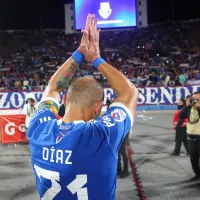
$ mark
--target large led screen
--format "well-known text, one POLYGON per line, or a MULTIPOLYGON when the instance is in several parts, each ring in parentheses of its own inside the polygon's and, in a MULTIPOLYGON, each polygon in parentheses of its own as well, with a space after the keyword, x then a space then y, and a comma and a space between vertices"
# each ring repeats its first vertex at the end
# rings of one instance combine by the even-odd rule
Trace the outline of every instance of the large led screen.
POLYGON ((101 28, 112 28, 127 27, 131 27, 136 26, 136 0, 106 0, 108 1, 102 0, 75 0, 75 25, 77 30, 83 29, 85 26, 85 21, 89 13, 94 14, 95 14, 99 21, 98 22, 98 27, 101 28))

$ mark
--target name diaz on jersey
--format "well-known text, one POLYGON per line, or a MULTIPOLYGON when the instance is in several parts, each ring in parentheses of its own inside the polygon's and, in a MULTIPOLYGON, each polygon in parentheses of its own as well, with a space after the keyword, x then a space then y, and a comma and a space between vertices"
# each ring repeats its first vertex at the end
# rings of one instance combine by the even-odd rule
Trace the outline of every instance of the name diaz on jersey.
POLYGON ((71 160, 70 159, 72 155, 72 151, 70 150, 65 150, 57 149, 57 151, 54 147, 50 148, 43 147, 42 155, 42 159, 46 161, 48 161, 52 163, 63 164, 70 165, 73 163, 69 161, 71 160))

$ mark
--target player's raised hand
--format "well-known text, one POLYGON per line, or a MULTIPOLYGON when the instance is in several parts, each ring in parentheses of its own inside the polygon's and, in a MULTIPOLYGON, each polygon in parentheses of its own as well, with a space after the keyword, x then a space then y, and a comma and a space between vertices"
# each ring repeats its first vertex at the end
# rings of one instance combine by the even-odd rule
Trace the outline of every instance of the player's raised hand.
POLYGON ((86 44, 86 45, 88 48, 90 44, 89 41, 89 34, 90 26, 95 22, 93 22, 95 18, 95 16, 90 14, 87 16, 87 17, 85 29, 83 30, 82 31, 83 35, 82 40, 81 42, 85 44, 86 44))
POLYGON ((96 19, 94 13, 93 15, 89 14, 87 18, 85 30, 82 30, 83 36, 81 42, 81 44, 78 50, 84 55, 86 60, 89 62, 93 62, 96 58, 100 57, 99 42, 99 36, 100 30, 97 30, 97 26, 98 20, 96 19))
POLYGON ((85 30, 84 28, 81 32, 83 33, 83 35, 81 41, 81 43, 78 49, 82 54, 85 54, 89 48, 90 44, 89 38, 89 34, 90 28, 94 22, 93 21, 95 20, 95 16, 90 14, 88 14, 86 22, 85 30))
POLYGON ((92 19, 92 21, 89 32, 89 38, 90 44, 87 55, 85 55, 86 60, 89 62, 93 62, 96 58, 100 57, 99 40, 100 29, 99 31, 97 28, 97 23, 98 21, 95 17, 93 21, 92 19))
POLYGON ((90 28, 90 44, 89 53, 89 57, 86 57, 87 61, 89 62, 93 62, 95 59, 100 57, 99 39, 100 30, 97 30, 97 26, 96 28, 98 20, 96 18, 95 20, 91 27, 90 28))

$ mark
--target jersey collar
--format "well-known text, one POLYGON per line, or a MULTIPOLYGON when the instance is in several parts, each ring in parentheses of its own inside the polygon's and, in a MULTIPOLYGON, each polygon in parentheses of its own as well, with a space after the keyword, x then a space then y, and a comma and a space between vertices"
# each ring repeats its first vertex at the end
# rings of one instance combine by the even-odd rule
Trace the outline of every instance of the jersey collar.
POLYGON ((74 121, 74 124, 85 123, 83 120, 77 120, 79 121, 74 121))
MULTIPOLYGON (((75 124, 85 123, 83 120, 78 120, 76 121, 71 122, 75 124)), ((57 124, 60 125, 63 123, 67 124, 62 120, 64 119, 61 119, 57 121, 57 124)))

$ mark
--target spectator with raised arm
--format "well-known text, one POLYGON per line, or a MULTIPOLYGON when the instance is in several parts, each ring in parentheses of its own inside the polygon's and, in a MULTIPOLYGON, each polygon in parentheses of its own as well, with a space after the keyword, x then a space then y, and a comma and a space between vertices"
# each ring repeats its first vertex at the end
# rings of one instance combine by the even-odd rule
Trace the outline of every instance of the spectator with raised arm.
POLYGON ((38 109, 31 122, 28 134, 30 144, 31 158, 39 194, 41 199, 50 200, 62 200, 64 199, 73 200, 82 198, 96 200, 114 200, 115 198, 118 152, 121 144, 133 124, 133 116, 135 115, 138 98, 138 92, 134 85, 121 73, 116 69, 107 63, 100 57, 99 44, 99 32, 96 27, 97 21, 94 15, 88 15, 86 27, 83 31, 83 37, 79 48, 56 72, 51 79, 44 93, 38 109), (90 77, 77 78, 69 87, 66 97, 65 108, 65 114, 62 120, 57 120, 56 116, 59 108, 60 92, 65 89, 78 67, 82 62, 84 58, 89 62, 106 77, 111 86, 118 94, 118 96, 104 115, 99 117, 103 103, 103 90, 96 80, 90 77))

